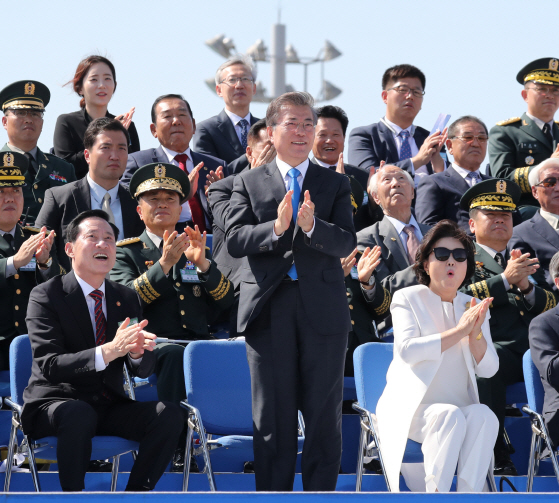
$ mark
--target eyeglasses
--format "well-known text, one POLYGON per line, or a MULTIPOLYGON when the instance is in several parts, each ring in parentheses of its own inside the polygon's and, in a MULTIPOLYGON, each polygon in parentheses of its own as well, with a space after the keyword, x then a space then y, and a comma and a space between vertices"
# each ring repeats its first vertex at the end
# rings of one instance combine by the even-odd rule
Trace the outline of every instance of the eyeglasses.
POLYGON ((420 98, 424 96, 425 95, 425 91, 417 89, 413 89, 407 86, 401 85, 400 86, 396 86, 387 90, 388 91, 393 90, 397 92, 406 96, 407 96, 411 93, 412 93, 414 97, 420 98))
POLYGON ((551 177, 547 178, 535 185, 537 187, 550 188, 555 187, 556 183, 557 185, 558 179, 555 177, 551 177))
POLYGON ((20 118, 24 118, 27 116, 31 117, 33 119, 43 118, 44 116, 44 111, 35 110, 31 109, 8 109, 15 117, 20 118))
POLYGON ((253 83, 255 81, 251 78, 245 77, 231 77, 226 80, 221 81, 221 83, 224 83, 230 86, 234 86, 238 84, 239 82, 244 86, 246 86, 253 83))
POLYGON ((534 90, 537 94, 544 95, 550 95, 554 97, 558 97, 559 95, 559 87, 547 87, 535 86, 537 85, 527 88, 534 90))
POLYGON ((481 143, 485 143, 489 140, 487 135, 480 135, 476 136, 470 135, 463 135, 461 136, 452 136, 451 139, 457 138, 461 140, 466 143, 472 143, 476 139, 481 143))
POLYGON ((447 261, 451 254, 457 262, 464 262, 467 258, 467 251, 463 248, 459 248, 452 250, 450 250, 444 247, 438 247, 433 249, 432 253, 434 253, 435 257, 438 261, 447 261))
POLYGON ((300 122, 300 123, 288 121, 281 124, 285 130, 290 131, 298 131, 299 127, 302 126, 303 130, 307 132, 314 130, 315 126, 316 125, 312 122, 300 122))

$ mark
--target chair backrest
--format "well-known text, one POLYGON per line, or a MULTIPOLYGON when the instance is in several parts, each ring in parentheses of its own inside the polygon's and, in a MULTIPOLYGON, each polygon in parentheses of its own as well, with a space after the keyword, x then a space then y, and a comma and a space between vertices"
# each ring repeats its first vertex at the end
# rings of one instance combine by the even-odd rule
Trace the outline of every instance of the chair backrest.
POLYGON ((544 395, 544 390, 540 375, 531 357, 531 352, 529 349, 523 356, 523 369, 528 405, 532 410, 541 414, 543 409, 544 395))
POLYGON ((184 355, 184 366, 185 384, 188 403, 200 411, 204 427, 208 433, 226 435, 253 435, 253 427, 251 401, 251 380, 244 341, 196 341, 191 343, 186 347, 184 355))
POLYGON ((32 353, 30 341, 28 335, 19 335, 12 340, 9 350, 10 372, 10 384, 11 400, 23 407, 23 393, 28 384, 31 375, 32 361, 32 353))
POLYGON ((354 353, 354 370, 357 398, 360 406, 372 412, 376 410, 377 403, 386 385, 386 375, 393 358, 393 344, 372 342, 358 346, 354 353))

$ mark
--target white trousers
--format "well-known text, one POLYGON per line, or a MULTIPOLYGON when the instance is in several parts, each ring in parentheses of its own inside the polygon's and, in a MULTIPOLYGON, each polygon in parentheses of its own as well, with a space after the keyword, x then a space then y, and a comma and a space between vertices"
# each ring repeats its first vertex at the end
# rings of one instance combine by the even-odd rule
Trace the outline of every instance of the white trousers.
POLYGON ((463 407, 458 407, 448 404, 419 405, 410 425, 409 438, 422 444, 422 451, 424 455, 424 465, 416 464, 402 465, 402 473, 410 490, 432 492, 449 492, 455 472, 457 473, 457 492, 483 492, 498 432, 498 421, 494 413, 484 404, 474 404, 463 407), (418 468, 424 478, 422 488, 418 487, 418 468))

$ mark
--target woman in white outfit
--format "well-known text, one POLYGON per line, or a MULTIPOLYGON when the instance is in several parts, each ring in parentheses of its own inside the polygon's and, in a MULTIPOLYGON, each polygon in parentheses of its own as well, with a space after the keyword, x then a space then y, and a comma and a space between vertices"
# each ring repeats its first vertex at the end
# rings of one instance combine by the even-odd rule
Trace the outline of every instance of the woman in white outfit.
MULTIPOLYGON (((488 311, 492 298, 480 301, 457 291, 474 272, 474 244, 454 222, 443 220, 433 227, 425 236, 418 250, 414 267, 419 285, 397 291, 392 299, 391 309, 394 331, 394 357, 387 374, 387 385, 378 403, 376 412, 381 440, 381 450, 389 482, 393 491, 399 491, 399 478, 405 446, 409 438, 422 444, 424 460, 424 490, 428 492, 448 492, 456 471, 458 492, 479 492, 483 490, 490 465, 498 429, 498 419, 488 407, 479 403, 476 376, 487 378, 493 376, 498 368, 498 358, 491 339, 488 311)), ((412 482, 402 470, 408 487, 419 490, 412 482)))

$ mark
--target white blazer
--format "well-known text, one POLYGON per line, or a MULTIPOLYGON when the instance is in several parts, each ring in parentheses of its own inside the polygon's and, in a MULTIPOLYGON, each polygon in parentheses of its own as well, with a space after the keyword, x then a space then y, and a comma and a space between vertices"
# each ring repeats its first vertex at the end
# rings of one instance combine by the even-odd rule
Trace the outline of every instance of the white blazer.
MULTIPOLYGON (((445 331, 442 302, 441 298, 424 285, 418 285, 398 290, 394 295, 391 306, 394 334, 394 357, 387 373, 387 384, 377 405, 376 416, 380 438, 383 460, 392 491, 399 492, 399 476, 404 452, 412 419, 437 371, 442 360, 441 343, 441 333, 445 331)), ((482 360, 477 365, 470 351, 467 337, 458 342, 462 348, 470 377, 468 391, 472 404, 479 403, 478 393, 475 375, 485 378, 491 377, 498 371, 499 361, 490 335, 489 320, 490 316, 489 311, 482 326, 482 332, 487 342, 487 350, 482 360)), ((466 303, 471 301, 472 297, 457 291, 457 295, 453 302, 456 322, 458 322, 466 309, 466 303)))

